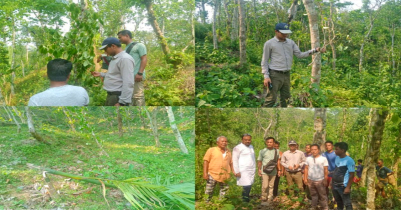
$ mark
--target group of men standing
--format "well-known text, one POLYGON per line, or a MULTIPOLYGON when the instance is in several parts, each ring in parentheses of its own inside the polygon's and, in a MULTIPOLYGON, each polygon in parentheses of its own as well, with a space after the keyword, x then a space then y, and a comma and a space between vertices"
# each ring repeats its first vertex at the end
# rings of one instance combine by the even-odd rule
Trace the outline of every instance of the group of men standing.
POLYGON ((312 207, 317 208, 319 203, 321 208, 328 209, 328 201, 329 185, 330 187, 338 209, 352 209, 352 205, 350 197, 351 186, 355 170, 355 163, 353 159, 346 155, 348 148, 347 142, 339 142, 333 145, 332 141, 325 142, 325 152, 321 154, 319 145, 315 144, 306 146, 310 148, 306 153, 298 150, 298 144, 293 140, 288 142, 289 150, 283 153, 278 150, 280 144, 272 137, 266 137, 265 142, 266 148, 259 151, 258 159, 255 159, 255 153, 252 144, 252 136, 249 134, 243 134, 241 143, 233 148, 232 154, 227 148, 227 138, 223 136, 217 137, 217 147, 213 147, 208 150, 204 157, 203 177, 207 182, 206 189, 207 201, 211 200, 213 194, 213 190, 216 184, 220 184, 220 198, 224 197, 229 187, 225 180, 230 178, 231 171, 237 179, 237 185, 243 187, 242 198, 245 203, 250 201, 249 195, 254 182, 256 165, 258 170, 258 174, 262 179, 261 200, 263 205, 269 205, 277 195, 279 181, 280 177, 285 176, 287 181, 289 194, 293 197, 298 197, 294 190, 302 192, 308 189, 312 202, 312 207), (268 166, 275 163, 274 168, 268 166))
MULTIPOLYGON (((107 70, 107 73, 93 71, 91 74, 96 77, 104 77, 103 89, 107 91, 106 106, 127 106, 131 105, 138 106, 145 106, 144 88, 143 81, 145 78, 145 68, 147 64, 147 51, 144 44, 132 41, 132 33, 128 30, 124 30, 117 33, 118 38, 112 37, 106 38, 102 43, 100 50, 103 50, 109 58, 99 59, 98 61, 103 60, 102 68, 107 70), (124 51, 121 44, 125 44, 126 47, 124 51)), ((71 62, 64 59, 57 58, 49 62, 47 66, 47 74, 50 81, 50 88, 31 97, 28 103, 29 106, 85 106, 89 104, 89 97, 87 92, 84 88, 67 84, 73 66, 71 62)))

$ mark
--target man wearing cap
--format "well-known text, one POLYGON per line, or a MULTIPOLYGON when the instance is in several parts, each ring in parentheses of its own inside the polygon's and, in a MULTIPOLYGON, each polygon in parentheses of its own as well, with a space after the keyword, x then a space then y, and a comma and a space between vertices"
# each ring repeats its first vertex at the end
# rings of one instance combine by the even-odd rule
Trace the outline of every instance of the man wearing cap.
POLYGON ((293 61, 293 55, 299 58, 305 58, 316 52, 321 52, 323 53, 327 50, 318 48, 313 49, 306 52, 301 52, 299 48, 293 40, 287 38, 288 34, 292 33, 287 23, 277 23, 275 29, 275 36, 264 44, 262 60, 261 62, 262 72, 264 75, 264 86, 269 88, 263 107, 272 107, 275 105, 277 97, 277 93, 280 92, 280 107, 286 107, 291 96, 290 91, 290 72, 293 61))
POLYGON ((117 33, 119 41, 127 46, 125 50, 129 55, 131 55, 135 62, 135 66, 134 70, 135 80, 133 96, 132 101, 132 105, 137 106, 145 106, 145 102, 144 89, 143 81, 145 78, 145 68, 147 64, 147 51, 146 46, 142 43, 134 42, 132 39, 132 33, 128 30, 123 30, 117 33))
POLYGON ((77 86, 68 85, 67 82, 69 78, 72 68, 72 64, 70 61, 62 59, 55 59, 48 62, 47 67, 47 75, 50 81, 50 88, 40 93, 33 95, 28 102, 28 106, 84 106, 88 105, 89 101, 89 97, 87 92, 84 88, 77 86))
POLYGON ((106 106, 128 106, 131 102, 133 92, 134 82, 134 74, 133 74, 135 63, 133 58, 128 54, 122 50, 120 41, 116 38, 110 37, 103 41, 102 46, 100 49, 105 51, 107 55, 113 56, 108 69, 107 73, 93 72, 92 71, 92 75, 96 77, 104 77, 104 83, 103 88, 107 91, 106 106))
POLYGON ((243 134, 242 137, 242 143, 233 148, 233 166, 235 173, 236 178, 237 176, 237 185, 243 187, 242 197, 244 202, 249 202, 250 200, 249 196, 254 179, 255 173, 256 164, 254 150, 253 146, 251 144, 251 138, 252 138, 250 134, 243 134))
MULTIPOLYGON (((293 140, 291 140, 288 144, 290 148, 291 149, 283 153, 280 164, 285 168, 286 172, 286 176, 287 182, 289 186, 290 187, 295 183, 300 190, 301 191, 303 191, 303 176, 301 172, 302 168, 305 163, 305 156, 303 152, 299 150, 296 149, 297 143, 293 140)), ((289 190, 292 195, 293 193, 293 189, 291 187, 290 190, 289 190)))
POLYGON ((208 195, 207 199, 208 203, 211 200, 215 186, 219 184, 220 188, 219 197, 221 200, 225 195, 229 187, 228 183, 226 182, 230 177, 230 173, 233 167, 231 151, 227 148, 227 139, 224 135, 217 138, 217 146, 208 149, 203 159, 204 160, 203 169, 203 178, 207 181, 205 193, 208 195))

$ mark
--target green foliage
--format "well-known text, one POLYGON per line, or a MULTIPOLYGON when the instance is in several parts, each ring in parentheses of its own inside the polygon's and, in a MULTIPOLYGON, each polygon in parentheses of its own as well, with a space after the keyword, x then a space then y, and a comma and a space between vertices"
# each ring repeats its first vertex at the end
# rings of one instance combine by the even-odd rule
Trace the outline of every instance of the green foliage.
MULTIPOLYGON (((400 66, 397 62, 400 57, 400 46, 398 38, 401 34, 400 25, 400 16, 397 12, 401 6, 400 2, 394 1, 383 2, 381 9, 371 8, 366 4, 363 9, 350 10, 345 8, 350 3, 333 3, 331 9, 328 3, 317 2, 318 21, 319 27, 320 47, 326 47, 327 52, 321 55, 321 72, 320 83, 314 87, 311 83, 311 58, 300 59, 294 58, 291 74, 291 90, 292 98, 289 106, 302 107, 329 107, 388 106, 395 107, 399 106, 401 85, 399 72, 400 66), (368 38, 370 17, 378 15, 373 28, 368 38), (362 71, 359 70, 360 49, 364 43, 362 71), (334 30, 322 27, 331 27, 334 23, 334 30)), ((238 38, 232 39, 232 34, 234 30, 230 30, 233 19, 228 19, 227 13, 218 13, 217 20, 217 37, 219 49, 213 50, 212 42, 213 38, 211 23, 197 23, 195 28, 197 36, 196 53, 196 67, 201 71, 213 71, 214 66, 228 66, 238 61, 239 53, 239 47, 238 38)), ((251 8, 247 14, 246 23, 246 46, 247 64, 260 67, 264 43, 275 36, 274 27, 277 22, 287 22, 287 11, 292 1, 282 2, 281 7, 263 2, 245 2, 247 8, 251 8)), ((299 1, 297 13, 290 26, 293 33, 289 37, 298 45, 301 51, 308 51, 311 47, 309 22, 303 1, 299 1)), ((230 16, 234 15, 235 4, 227 3, 227 11, 230 16)), ((197 94, 210 91, 206 88, 197 86, 197 94)), ((227 95, 225 99, 227 102, 237 95, 233 91, 231 96, 227 95)), ((208 104, 218 107, 222 105, 204 100, 208 104)), ((259 83, 258 87, 262 90, 263 84, 259 83)), ((244 103, 237 106, 249 106, 244 103)), ((264 75, 259 75, 261 81, 264 75)))
POLYGON ((209 70, 197 71, 196 74, 196 102, 197 106, 235 107, 239 107, 243 106, 248 107, 260 106, 260 102, 256 97, 262 90, 258 84, 263 83, 257 71, 251 67, 245 67, 241 69, 233 65, 220 68, 216 66, 209 70))
POLYGON ((5 47, 3 42, 0 42, 0 74, 8 73, 10 72, 6 72, 9 68, 9 64, 8 51, 7 47, 5 47))
MULTIPOLYGON (((194 203, 194 153, 193 145, 189 143, 194 127, 194 107, 173 107, 177 119, 176 123, 189 150, 189 154, 183 154, 176 144, 175 137, 170 127, 166 113, 160 111, 156 117, 158 118, 160 140, 162 147, 154 147, 154 140, 149 127, 143 128, 144 124, 148 124, 148 119, 142 122, 138 116, 142 112, 140 107, 124 107, 120 109, 123 120, 124 137, 118 137, 118 126, 115 107, 31 107, 31 111, 35 122, 35 127, 51 145, 42 144, 31 138, 27 126, 23 122, 21 133, 15 133, 16 125, 5 126, 4 123, 10 124, 8 116, 2 108, 0 112, 0 146, 8 148, 0 157, 0 193, 5 198, 15 197, 4 203, 15 208, 23 208, 22 203, 26 203, 31 208, 52 208, 56 205, 74 206, 85 209, 102 209, 107 205, 102 195, 102 188, 88 183, 79 183, 78 188, 72 189, 69 185, 76 185, 75 181, 66 181, 63 177, 47 174, 55 187, 63 193, 61 200, 55 199, 54 204, 47 202, 33 202, 22 195, 29 191, 34 183, 41 186, 45 184, 41 172, 28 166, 31 164, 43 167, 48 167, 59 171, 93 177, 97 180, 124 180, 124 184, 139 184, 145 187, 159 185, 156 191, 162 191, 166 193, 155 193, 165 204, 164 208, 191 209, 194 203), (105 156, 102 151, 92 138, 92 131, 102 143, 103 148, 111 157, 105 156), (93 187, 90 192, 74 195, 72 194, 93 187), (140 180, 128 180, 134 177, 144 177, 140 180), (75 132, 70 126, 75 125, 75 132)), ((106 197, 112 208, 121 209, 137 209, 130 205, 126 199, 114 189, 107 188, 106 197)), ((21 107, 16 107, 17 111, 22 111, 21 107)), ((41 192, 37 191, 38 196, 42 196, 41 192)))

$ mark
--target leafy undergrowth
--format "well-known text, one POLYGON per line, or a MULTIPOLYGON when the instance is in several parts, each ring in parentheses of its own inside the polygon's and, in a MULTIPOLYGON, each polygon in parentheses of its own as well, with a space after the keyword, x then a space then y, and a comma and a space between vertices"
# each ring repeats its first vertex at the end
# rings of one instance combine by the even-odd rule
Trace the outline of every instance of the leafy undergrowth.
MULTIPOLYGON (((291 98, 289 102, 289 107, 349 107, 364 106, 368 107, 381 106, 389 106, 394 107, 399 106, 400 96, 398 95, 401 84, 398 79, 392 74, 389 66, 382 63, 376 63, 361 73, 355 65, 350 66, 340 62, 337 63, 337 69, 334 71, 323 57, 321 71, 320 84, 311 84, 311 73, 310 58, 304 59, 300 59, 294 58, 294 62, 291 70, 291 98)), ((219 50, 213 50, 213 46, 209 42, 197 44, 196 59, 196 100, 195 102, 197 107, 260 107, 263 103, 266 92, 263 83, 263 76, 261 72, 260 59, 262 52, 256 52, 262 48, 247 48, 247 52, 255 50, 256 54, 248 53, 247 56, 248 62, 244 67, 240 68, 236 53, 237 49, 229 44, 225 43, 221 43, 219 50)), ((280 106, 277 102, 276 106, 280 106)))
MULTIPOLYGON (((194 71, 194 65, 190 62, 186 62, 185 65, 181 65, 174 67, 168 64, 156 64, 149 66, 149 70, 147 72, 147 77, 144 83, 146 105, 151 106, 193 106, 195 102, 194 97, 195 88, 194 83, 195 78, 194 71)), ((27 105, 30 97, 35 94, 44 91, 49 88, 49 81, 46 75, 46 70, 44 69, 30 72, 26 77, 18 78, 14 81, 15 89, 15 95, 11 97, 10 93, 11 89, 10 83, 6 83, 0 86, 8 105, 12 106, 27 105)), ((93 78, 88 71, 81 81, 68 81, 68 84, 82 86, 87 90, 90 97, 90 101, 89 106, 101 106, 104 104, 106 97, 106 91, 104 91, 102 87, 103 83, 97 78, 93 78)))
MULTIPOLYGON (((120 190, 113 188, 107 188, 105 196, 110 206, 109 208, 103 196, 103 186, 81 182, 64 177, 50 174, 45 175, 50 179, 50 183, 45 181, 43 175, 43 171, 34 167, 50 168, 55 170, 72 174, 104 179, 121 180, 137 177, 143 177, 145 181, 158 185, 171 185, 183 183, 192 183, 194 178, 194 149, 188 148, 190 152, 187 156, 181 152, 176 144, 175 138, 171 131, 160 130, 160 138, 162 147, 154 147, 154 140, 148 129, 132 128, 120 138, 117 131, 113 133, 108 123, 99 121, 95 131, 98 139, 102 142, 104 150, 110 157, 105 156, 94 140, 78 132, 73 132, 65 126, 55 123, 51 125, 42 125, 40 132, 51 145, 42 144, 31 138, 27 127, 23 125, 21 133, 16 133, 16 127, 5 124, 0 124, 0 196, 2 200, 0 209, 19 209, 23 208, 36 209, 71 209, 75 208, 84 209, 134 209, 130 203, 126 200, 120 190), (57 198, 49 196, 49 183, 59 192, 57 198)), ((182 131, 182 135, 186 138, 191 132, 182 131)))

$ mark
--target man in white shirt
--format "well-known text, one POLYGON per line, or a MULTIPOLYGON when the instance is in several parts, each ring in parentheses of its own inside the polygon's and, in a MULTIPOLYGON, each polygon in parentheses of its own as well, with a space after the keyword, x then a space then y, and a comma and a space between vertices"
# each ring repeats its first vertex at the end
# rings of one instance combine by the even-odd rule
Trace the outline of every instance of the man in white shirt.
POLYGON ((328 160, 324 157, 320 155, 320 145, 314 144, 310 146, 312 155, 306 158, 303 180, 304 179, 304 184, 308 185, 312 199, 312 208, 317 209, 318 200, 320 201, 320 205, 324 210, 328 210, 328 206, 327 199, 326 190, 328 174, 328 160))
POLYGON ((28 103, 28 106, 85 106, 89 104, 89 97, 87 92, 84 88, 77 86, 68 85, 67 82, 69 78, 72 68, 72 64, 70 61, 62 59, 55 59, 48 62, 47 67, 47 75, 50 81, 50 88, 31 97, 28 103))
POLYGON ((243 187, 243 191, 242 196, 244 202, 249 202, 249 196, 254 179, 255 173, 256 164, 254 150, 253 146, 251 144, 251 138, 252 138, 250 134, 243 134, 242 137, 242 143, 233 148, 233 164, 234 170, 236 174, 235 175, 237 178, 237 185, 243 187))

